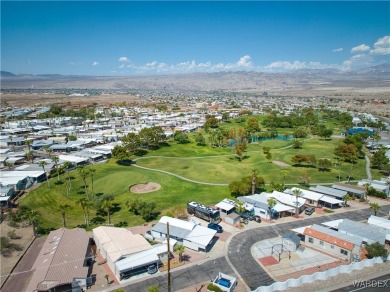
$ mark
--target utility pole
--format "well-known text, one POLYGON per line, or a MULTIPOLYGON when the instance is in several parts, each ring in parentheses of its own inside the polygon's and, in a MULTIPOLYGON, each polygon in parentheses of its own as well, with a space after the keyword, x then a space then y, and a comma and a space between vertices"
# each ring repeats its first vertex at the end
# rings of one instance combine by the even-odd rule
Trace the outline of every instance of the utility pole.
POLYGON ((167 273, 168 277, 168 292, 171 292, 171 286, 170 269, 170 251, 169 236, 170 238, 169 231, 169 222, 167 222, 167 243, 168 259, 168 275, 167 273))

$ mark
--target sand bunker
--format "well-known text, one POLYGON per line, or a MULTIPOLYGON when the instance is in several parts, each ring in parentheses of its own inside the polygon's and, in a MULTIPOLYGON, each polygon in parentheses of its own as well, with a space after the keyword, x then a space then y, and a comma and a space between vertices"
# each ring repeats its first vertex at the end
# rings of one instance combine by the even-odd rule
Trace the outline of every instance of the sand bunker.
POLYGON ((143 193, 147 193, 159 190, 161 187, 162 186, 158 184, 153 182, 148 182, 144 184, 137 184, 130 187, 130 191, 133 193, 137 193, 138 194, 143 193))
POLYGON ((286 167, 290 166, 290 165, 281 161, 272 161, 273 163, 279 166, 286 167))

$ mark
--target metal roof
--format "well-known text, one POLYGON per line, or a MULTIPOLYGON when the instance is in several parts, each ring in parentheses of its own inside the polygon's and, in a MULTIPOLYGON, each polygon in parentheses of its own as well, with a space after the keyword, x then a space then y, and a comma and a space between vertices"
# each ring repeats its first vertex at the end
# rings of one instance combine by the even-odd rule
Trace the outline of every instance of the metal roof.
POLYGON ((85 230, 80 228, 71 229, 61 228, 50 233, 45 242, 32 268, 34 272, 26 290, 28 292, 38 290, 48 290, 54 287, 72 283, 75 278, 84 279, 88 277, 88 267, 84 266, 85 261, 87 254, 89 242, 89 238, 85 230))
POLYGON ((347 219, 345 219, 339 224, 338 228, 339 232, 341 232, 355 237, 370 244, 376 242, 380 242, 378 243, 384 244, 386 236, 386 230, 382 228, 368 224, 363 223, 354 221, 347 219))
POLYGON ((311 229, 318 231, 322 233, 342 239, 342 240, 350 242, 360 246, 362 243, 362 241, 360 239, 347 234, 336 231, 319 225, 315 224, 311 226, 311 229))
MULTIPOLYGON (((175 237, 183 239, 193 230, 191 230, 179 227, 172 225, 170 225, 169 228, 170 237, 175 237)), ((151 231, 158 232, 163 234, 167 234, 167 224, 165 223, 158 222, 157 224, 152 227, 151 231)))
POLYGON ((366 193, 366 189, 361 187, 356 186, 342 183, 334 183, 332 187, 333 188, 341 190, 355 194, 363 195, 366 193))
POLYGON ((345 191, 340 190, 323 186, 318 185, 315 187, 310 187, 309 190, 312 191, 335 197, 342 197, 348 193, 345 191))

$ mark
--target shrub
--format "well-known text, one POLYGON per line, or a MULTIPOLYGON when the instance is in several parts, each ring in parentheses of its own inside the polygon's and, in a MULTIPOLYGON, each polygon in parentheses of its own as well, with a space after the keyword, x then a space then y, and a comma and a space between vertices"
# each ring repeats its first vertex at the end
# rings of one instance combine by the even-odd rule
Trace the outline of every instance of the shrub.
POLYGON ((386 199, 387 197, 387 196, 384 192, 380 191, 378 191, 375 189, 371 187, 369 187, 367 193, 367 195, 381 198, 386 199))
POLYGON ((359 202, 365 202, 365 198, 361 198, 360 197, 359 202))
POLYGON ((326 213, 334 213, 334 211, 329 209, 324 209, 322 210, 326 213))
POLYGON ((366 249, 368 253, 368 256, 369 258, 381 256, 379 257, 385 257, 389 254, 388 253, 387 249, 383 245, 378 242, 377 242, 370 244, 366 244, 366 249))
POLYGON ((219 292, 223 292, 223 290, 217 286, 212 283, 210 283, 207 287, 208 291, 219 292))

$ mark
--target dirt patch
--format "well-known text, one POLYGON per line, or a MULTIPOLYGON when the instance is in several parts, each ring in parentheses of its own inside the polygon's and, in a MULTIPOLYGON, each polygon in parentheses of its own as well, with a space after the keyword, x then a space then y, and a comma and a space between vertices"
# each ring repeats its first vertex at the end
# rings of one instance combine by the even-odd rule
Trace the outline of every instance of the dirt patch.
POLYGON ((151 182, 148 182, 144 184, 137 184, 130 187, 130 191, 133 193, 137 193, 138 194, 143 193, 147 193, 159 190, 162 187, 159 184, 151 182))
POLYGON ((271 162, 277 165, 282 167, 286 167, 290 166, 290 165, 284 162, 280 161, 273 161, 271 162))
POLYGON ((8 222, 4 220, 0 225, 0 233, 2 237, 8 237, 8 232, 14 230, 16 235, 17 235, 18 239, 12 239, 11 242, 19 245, 24 249, 20 251, 14 251, 11 256, 6 257, 2 255, 0 256, 1 268, 1 279, 0 283, 2 284, 6 280, 8 275, 11 271, 18 261, 20 257, 22 257, 24 253, 34 238, 33 233, 32 227, 28 226, 24 227, 20 223, 20 227, 9 227, 8 222))

